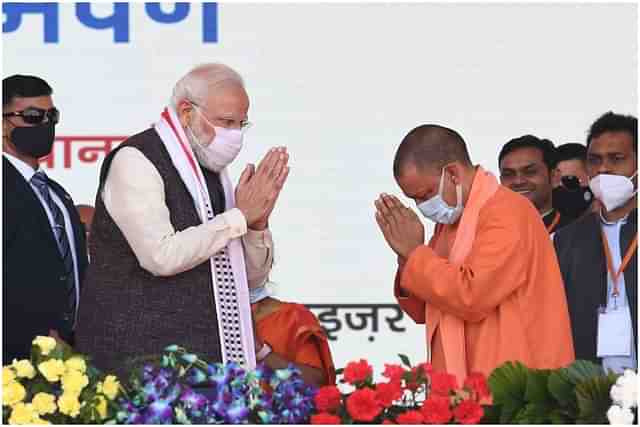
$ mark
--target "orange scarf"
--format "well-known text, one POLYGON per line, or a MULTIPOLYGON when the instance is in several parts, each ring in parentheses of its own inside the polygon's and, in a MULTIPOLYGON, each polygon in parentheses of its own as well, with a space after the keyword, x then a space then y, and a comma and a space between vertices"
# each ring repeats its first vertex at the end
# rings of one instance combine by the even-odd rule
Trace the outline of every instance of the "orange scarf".
MULTIPOLYGON (((479 166, 475 175, 467 202, 457 228, 453 245, 448 255, 448 259, 452 264, 457 266, 462 265, 471 251, 476 235, 476 230, 480 211, 485 204, 495 193, 499 189, 499 184, 494 175, 479 166)), ((440 333, 447 371, 451 374, 455 374, 459 381, 464 381, 467 375, 466 341, 464 331, 464 321, 453 315, 441 311, 440 323, 441 333, 440 333)))

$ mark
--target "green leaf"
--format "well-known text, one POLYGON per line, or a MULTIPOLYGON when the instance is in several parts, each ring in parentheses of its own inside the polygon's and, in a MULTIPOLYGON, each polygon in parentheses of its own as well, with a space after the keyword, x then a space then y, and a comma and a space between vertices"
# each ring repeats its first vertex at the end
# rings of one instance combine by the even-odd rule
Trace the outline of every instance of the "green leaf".
POLYGON ((525 406, 523 410, 518 413, 516 417, 515 422, 519 424, 549 424, 550 421, 548 416, 550 412, 550 405, 548 404, 529 403, 525 406))
POLYGON ((576 393, 579 411, 577 422, 581 424, 607 424, 608 420, 606 414, 612 403, 610 396, 610 390, 612 386, 616 381, 618 375, 611 373, 605 376, 595 377, 582 382, 576 386, 576 393))
POLYGON ((575 386, 566 370, 567 369, 561 369, 552 372, 549 376, 548 381, 548 387, 549 391, 555 400, 560 403, 561 406, 577 409, 577 403, 575 393, 575 386))
POLYGON ((410 368, 412 367, 410 360, 407 355, 402 354, 400 354, 398 355, 404 365, 410 368))
POLYGON ((582 360, 578 360, 573 363, 567 368, 565 368, 567 373, 573 384, 578 384, 586 380, 596 377, 604 376, 605 375, 604 371, 601 366, 589 361, 582 360))
POLYGON ((549 392, 547 387, 550 370, 528 370, 527 381, 525 396, 526 402, 534 403, 538 405, 549 405, 553 397, 549 392))
POLYGON ((513 423, 517 417, 519 412, 526 406, 525 395, 527 387, 528 375, 528 369, 519 362, 507 362, 492 372, 488 380, 492 395, 494 405, 500 406, 500 423, 513 423))
POLYGON ((336 369, 335 372, 336 376, 341 375, 344 373, 344 368, 338 368, 340 369, 336 369))

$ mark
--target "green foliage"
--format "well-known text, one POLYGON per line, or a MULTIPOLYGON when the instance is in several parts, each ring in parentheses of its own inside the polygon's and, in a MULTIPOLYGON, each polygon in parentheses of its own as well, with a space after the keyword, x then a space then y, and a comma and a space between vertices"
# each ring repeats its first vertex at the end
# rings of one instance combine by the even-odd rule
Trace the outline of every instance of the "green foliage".
POLYGON ((600 366, 588 361, 577 361, 568 367, 555 370, 544 370, 530 369, 518 362, 507 362, 493 371, 488 381, 493 397, 493 405, 485 409, 484 423, 522 424, 541 424, 608 423, 606 413, 612 403, 609 393, 618 376, 611 373, 606 375, 600 366))

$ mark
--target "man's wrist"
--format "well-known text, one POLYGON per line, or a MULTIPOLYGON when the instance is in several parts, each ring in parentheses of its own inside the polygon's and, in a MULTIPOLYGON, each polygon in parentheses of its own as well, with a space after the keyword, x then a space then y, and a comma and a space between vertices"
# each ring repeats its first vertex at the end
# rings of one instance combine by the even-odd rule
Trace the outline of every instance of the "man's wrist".
POLYGON ((256 360, 259 362, 263 361, 268 355, 272 353, 272 349, 270 345, 266 342, 263 342, 261 348, 257 350, 256 355, 256 360))

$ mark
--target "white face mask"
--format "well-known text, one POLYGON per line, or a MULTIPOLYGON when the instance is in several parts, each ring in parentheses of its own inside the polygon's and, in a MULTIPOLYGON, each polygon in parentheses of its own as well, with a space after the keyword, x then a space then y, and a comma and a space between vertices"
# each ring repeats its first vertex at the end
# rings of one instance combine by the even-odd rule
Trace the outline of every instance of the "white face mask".
POLYGON ((200 111, 198 107, 194 105, 194 108, 199 112, 201 116, 215 131, 215 135, 212 141, 206 146, 200 141, 190 127, 187 128, 194 139, 195 144, 192 144, 192 148, 200 164, 204 167, 215 172, 219 172, 229 165, 239 154, 243 145, 243 133, 241 129, 230 129, 216 126, 209 122, 205 116, 200 111))
POLYGON ((462 213, 464 207, 462 201, 462 185, 457 183, 456 187, 457 205, 454 207, 449 206, 442 197, 443 191, 445 169, 443 167, 440 181, 438 194, 427 200, 418 204, 418 208, 425 217, 437 223, 446 224, 454 224, 458 220, 462 213))
POLYGON ((623 205, 635 195, 637 191, 634 187, 633 182, 630 180, 637 175, 637 171, 630 178, 622 175, 600 174, 590 180, 589 186, 595 197, 604 205, 605 209, 609 212, 623 205))

